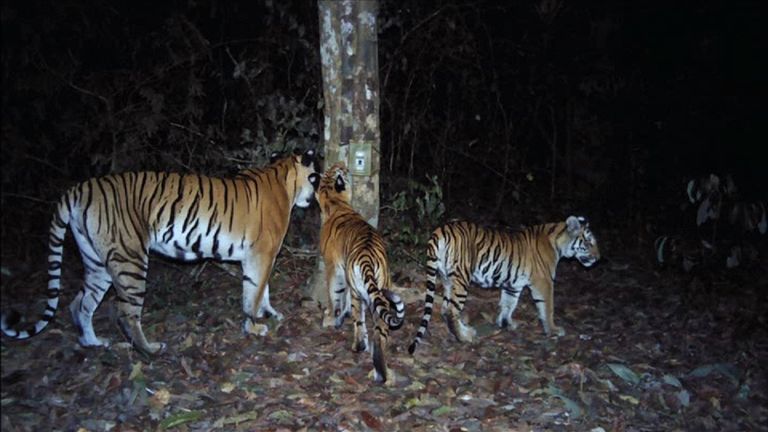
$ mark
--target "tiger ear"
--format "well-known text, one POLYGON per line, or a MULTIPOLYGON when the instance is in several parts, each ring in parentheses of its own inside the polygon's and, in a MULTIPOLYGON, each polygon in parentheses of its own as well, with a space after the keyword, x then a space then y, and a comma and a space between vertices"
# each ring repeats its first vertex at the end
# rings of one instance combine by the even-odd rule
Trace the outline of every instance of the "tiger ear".
POLYGON ((320 181, 320 175, 317 173, 313 173, 308 176, 309 183, 310 182, 311 183, 315 191, 317 191, 319 187, 320 181))
POLYGON ((335 185, 335 189, 337 193, 344 192, 342 191, 346 190, 346 185, 343 176, 339 173, 336 177, 335 185))
POLYGON ((270 156, 270 164, 275 163, 280 157, 280 152, 272 152, 270 156))
POLYGON ((588 229, 589 227, 589 222, 585 217, 579 216, 578 219, 580 223, 584 229, 588 229))
POLYGON ((569 216, 566 220, 566 226, 568 233, 572 236, 578 235, 581 229, 581 222, 582 218, 574 216, 569 216))
POLYGON ((301 162, 303 166, 308 167, 316 160, 316 154, 314 149, 307 149, 302 155, 302 157, 301 162))

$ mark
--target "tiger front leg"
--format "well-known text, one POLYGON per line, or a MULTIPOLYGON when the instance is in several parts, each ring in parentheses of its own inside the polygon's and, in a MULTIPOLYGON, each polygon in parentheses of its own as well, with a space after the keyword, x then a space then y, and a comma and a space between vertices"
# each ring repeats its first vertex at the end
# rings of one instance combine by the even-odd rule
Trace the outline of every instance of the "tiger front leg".
POLYGON ((352 351, 357 352, 363 352, 368 351, 368 335, 365 321, 366 313, 366 309, 362 300, 356 295, 352 302, 352 316, 355 317, 354 326, 354 333, 352 345, 352 351))
POLYGON ((553 291, 553 285, 551 280, 546 279, 537 281, 531 285, 531 293, 537 308, 539 318, 547 335, 564 336, 566 331, 561 327, 555 325, 553 317, 554 312, 553 291))

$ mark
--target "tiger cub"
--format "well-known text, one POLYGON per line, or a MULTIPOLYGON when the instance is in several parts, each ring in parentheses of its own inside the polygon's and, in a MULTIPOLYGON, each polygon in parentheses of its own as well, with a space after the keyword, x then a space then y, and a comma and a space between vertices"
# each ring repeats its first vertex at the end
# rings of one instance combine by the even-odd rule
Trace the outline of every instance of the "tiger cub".
POLYGON ((146 279, 150 251, 183 260, 208 258, 241 262, 243 271, 243 291, 244 331, 265 335, 268 329, 266 325, 256 323, 255 319, 270 315, 282 320, 282 315, 270 306, 268 277, 287 230, 292 207, 308 207, 315 193, 308 176, 315 172, 316 155, 314 149, 280 158, 274 153, 271 164, 261 169, 245 169, 233 178, 217 178, 200 175, 157 172, 124 173, 91 179, 73 187, 63 194, 54 213, 49 233, 49 241, 47 307, 40 320, 25 330, 14 330, 7 316, 2 317, 2 332, 13 339, 27 339, 41 332, 54 316, 59 302, 63 241, 69 226, 79 247, 85 268, 84 285, 69 307, 82 346, 106 346, 109 342, 96 336, 92 324, 92 315, 111 286, 116 289, 119 327, 136 349, 148 354, 157 354, 165 348, 165 344, 148 342, 142 330, 140 320, 146 293, 146 279))
POLYGON ((553 323, 553 288, 557 263, 562 258, 576 257, 580 263, 586 267, 593 265, 600 257, 598 246, 586 220, 582 217, 570 216, 563 222, 538 225, 513 233, 484 228, 470 222, 462 221, 448 223, 434 231, 427 245, 427 276, 424 314, 416 336, 409 348, 409 353, 413 353, 425 334, 432 314, 436 280, 439 274, 444 286, 441 314, 445 317, 450 331, 459 341, 471 342, 476 334, 475 330, 462 321, 461 316, 467 297, 467 288, 471 282, 484 288, 501 287, 500 311, 495 323, 500 327, 517 327, 510 318, 517 305, 520 294, 524 287, 529 286, 538 314, 546 334, 565 335, 564 330, 553 323))
POLYGON ((394 374, 387 368, 385 357, 389 331, 399 329, 404 322, 404 305, 399 297, 386 289, 391 286, 387 257, 383 240, 380 234, 357 213, 350 204, 351 194, 348 179, 348 172, 344 164, 338 162, 322 175, 312 174, 309 179, 316 188, 316 197, 321 210, 321 226, 320 249, 326 268, 326 281, 330 300, 328 312, 333 312, 336 328, 340 328, 351 307, 354 323, 353 352, 368 351, 368 335, 365 323, 366 309, 370 310, 374 328, 374 337, 372 355, 374 367, 374 381, 394 385, 394 374))

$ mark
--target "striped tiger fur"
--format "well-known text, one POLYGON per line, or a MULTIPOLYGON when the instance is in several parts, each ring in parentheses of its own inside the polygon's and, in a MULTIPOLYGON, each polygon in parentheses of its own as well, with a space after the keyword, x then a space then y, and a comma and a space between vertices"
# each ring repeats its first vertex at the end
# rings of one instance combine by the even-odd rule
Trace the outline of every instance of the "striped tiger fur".
POLYGON ((264 335, 268 329, 265 324, 256 324, 255 319, 266 316, 283 317, 270 306, 268 279, 276 256, 287 231, 292 206, 307 207, 313 199, 314 189, 308 178, 315 170, 316 155, 314 149, 279 158, 275 154, 269 165, 261 169, 245 169, 233 178, 217 178, 200 175, 157 172, 122 173, 88 180, 69 189, 60 199, 50 227, 49 239, 47 307, 40 320, 25 330, 14 330, 7 316, 2 316, 2 332, 13 339, 27 339, 41 332, 54 316, 59 303, 63 242, 69 226, 80 250, 85 269, 84 284, 69 308, 82 346, 106 346, 109 342, 96 336, 92 324, 93 314, 112 285, 116 290, 119 328, 138 350, 148 354, 157 354, 165 348, 165 344, 148 342, 142 330, 140 320, 146 292, 146 278, 150 251, 183 260, 208 258, 241 262, 243 271, 243 310, 245 314, 244 331, 264 335))
POLYGON ((467 288, 471 282, 484 288, 501 287, 500 309, 496 322, 499 327, 517 327, 511 318, 522 290, 528 285, 538 310, 538 314, 546 334, 564 335, 564 330, 553 323, 553 288, 557 264, 561 258, 576 257, 580 263, 586 267, 593 265, 600 257, 598 246, 586 220, 582 217, 570 216, 564 222, 536 225, 519 232, 510 232, 488 229, 466 221, 451 222, 435 230, 431 236, 427 248, 427 275, 424 314, 415 338, 408 351, 412 354, 425 335, 432 315, 436 281, 439 276, 443 283, 443 301, 441 310, 450 331, 459 341, 471 342, 476 334, 475 330, 462 321, 461 316, 467 297, 467 288))
POLYGON ((327 315, 332 312, 337 329, 341 326, 350 309, 354 320, 354 334, 352 350, 356 352, 368 351, 368 335, 365 323, 366 308, 370 309, 374 328, 374 338, 372 354, 374 368, 373 373, 375 381, 394 385, 394 374, 386 366, 385 353, 390 330, 400 329, 404 320, 404 304, 397 295, 387 290, 391 283, 385 246, 381 235, 354 210, 350 203, 351 194, 346 167, 341 162, 333 166, 322 175, 312 174, 310 180, 316 188, 316 197, 320 206, 322 225, 321 230, 320 249, 326 267, 326 281, 330 300, 327 315))

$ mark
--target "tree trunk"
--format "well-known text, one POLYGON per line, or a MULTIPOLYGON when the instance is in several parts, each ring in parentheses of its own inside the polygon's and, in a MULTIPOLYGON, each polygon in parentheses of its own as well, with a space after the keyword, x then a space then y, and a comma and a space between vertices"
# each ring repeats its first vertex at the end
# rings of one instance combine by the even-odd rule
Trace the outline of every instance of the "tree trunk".
MULTIPOLYGON (((320 41, 324 102, 324 127, 325 165, 329 166, 338 161, 344 161, 350 169, 352 188, 352 206, 372 225, 377 228, 379 211, 379 172, 380 160, 379 92, 376 14, 378 10, 378 0, 319 0, 320 41)), ((328 297, 322 260, 318 257, 318 268, 308 282, 306 295, 323 305, 327 305, 328 297)))

